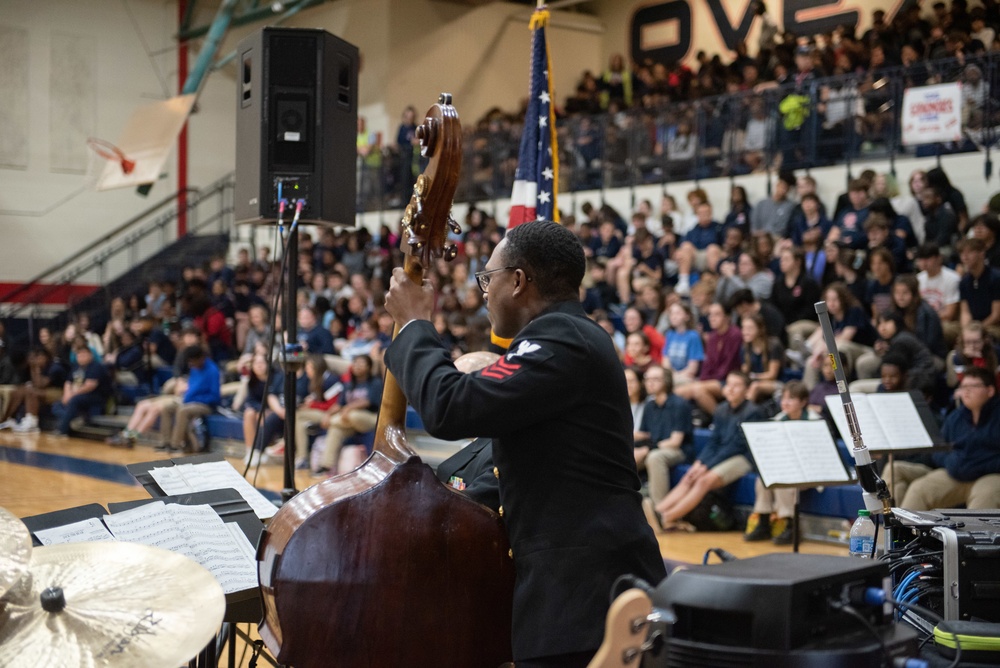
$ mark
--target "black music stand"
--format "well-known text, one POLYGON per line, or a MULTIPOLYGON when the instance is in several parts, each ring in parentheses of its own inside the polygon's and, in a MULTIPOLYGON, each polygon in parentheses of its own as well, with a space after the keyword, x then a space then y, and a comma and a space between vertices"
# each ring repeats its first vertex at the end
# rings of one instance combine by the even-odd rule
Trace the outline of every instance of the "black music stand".
MULTIPOLYGON (((149 473, 153 469, 185 464, 195 464, 224 461, 224 456, 219 453, 208 453, 132 464, 125 467, 146 490, 152 498, 147 500, 110 504, 111 512, 119 512, 156 500, 180 503, 184 505, 199 505, 207 503, 225 522, 236 522, 255 548, 263 531, 262 522, 238 492, 232 489, 218 490, 173 496, 167 496, 149 473)), ((239 623, 259 623, 262 618, 261 598, 259 588, 226 594, 226 614, 223 621, 228 625, 227 630, 229 644, 228 667, 235 668, 236 639, 241 633, 248 644, 252 644, 252 640, 237 628, 239 623)), ((214 664, 214 654, 205 657, 204 665, 214 664)), ((271 658, 262 654, 267 661, 271 658)))
POLYGON ((839 452, 825 422, 821 420, 791 420, 783 421, 748 422, 740 425, 745 436, 761 480, 766 489, 795 489, 792 524, 793 540, 793 552, 798 552, 800 544, 800 490, 813 488, 853 484, 857 482, 843 464, 839 452), (795 464, 800 453, 805 461, 814 458, 836 470, 811 471, 803 464, 795 464), (795 452, 803 448, 807 451, 795 452))

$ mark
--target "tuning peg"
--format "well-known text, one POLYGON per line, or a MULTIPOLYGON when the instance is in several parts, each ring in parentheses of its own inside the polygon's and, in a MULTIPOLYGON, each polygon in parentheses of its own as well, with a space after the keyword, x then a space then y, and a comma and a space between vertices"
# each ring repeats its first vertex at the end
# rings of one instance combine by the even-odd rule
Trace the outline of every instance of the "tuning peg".
POLYGON ((460 226, 450 214, 448 220, 448 225, 451 232, 455 234, 460 234, 462 230, 460 226))
POLYGON ((444 105, 452 105, 452 96, 450 93, 442 92, 439 96, 438 103, 444 105))
POLYGON ((447 261, 451 261, 455 259, 458 254, 458 250, 456 245, 452 244, 444 248, 444 257, 447 261))
POLYGON ((414 209, 414 205, 411 201, 411 203, 407 205, 402 218, 402 223, 407 226, 412 220, 415 213, 414 209))
POLYGON ((418 177, 414 185, 413 190, 419 199, 426 196, 430 183, 430 179, 424 174, 418 175, 418 177))

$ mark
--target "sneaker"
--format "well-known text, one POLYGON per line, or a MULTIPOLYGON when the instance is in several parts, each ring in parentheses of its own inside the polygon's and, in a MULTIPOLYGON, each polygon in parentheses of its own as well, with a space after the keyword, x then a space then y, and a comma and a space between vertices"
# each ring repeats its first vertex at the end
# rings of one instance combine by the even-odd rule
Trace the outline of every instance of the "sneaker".
POLYGON ((40 431, 37 420, 34 416, 27 415, 21 421, 14 425, 13 424, 12 430, 17 433, 35 433, 40 431))
POLYGON ((330 469, 322 466, 314 470, 311 470, 311 477, 323 478, 327 477, 330 473, 330 469))
POLYGON ((794 537, 793 522, 788 518, 778 518, 772 525, 772 542, 776 545, 791 545, 794 541, 794 537))
POLYGON ((0 423, 0 430, 7 429, 11 429, 19 423, 16 419, 8 419, 0 423))
POLYGON ((267 447, 264 451, 269 457, 281 459, 284 456, 285 446, 283 441, 267 447))
POLYGON ((260 450, 253 449, 244 456, 243 461, 245 466, 253 467, 259 465, 261 460, 261 454, 260 450))
POLYGON ((122 448, 130 448, 134 447, 136 440, 131 434, 125 431, 122 431, 115 435, 106 439, 106 443, 113 447, 122 448))
POLYGON ((304 458, 300 459, 295 462, 295 470, 310 470, 310 462, 308 457, 304 458))
POLYGON ((757 513, 753 513, 748 517, 746 528, 743 539, 748 542, 754 542, 767 540, 772 538, 770 518, 757 513))
POLYGON ((154 446, 154 450, 164 452, 171 452, 174 448, 169 443, 164 442, 154 446))

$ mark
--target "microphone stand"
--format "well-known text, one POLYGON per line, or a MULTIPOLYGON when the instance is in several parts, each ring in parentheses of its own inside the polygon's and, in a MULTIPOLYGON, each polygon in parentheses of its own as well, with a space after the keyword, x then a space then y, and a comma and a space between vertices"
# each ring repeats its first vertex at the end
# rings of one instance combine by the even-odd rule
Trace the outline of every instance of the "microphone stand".
POLYGON ((901 528, 902 524, 892 511, 893 499, 886 483, 879 475, 863 439, 858 421, 855 407, 851 399, 841 361, 826 302, 821 301, 814 304, 835 376, 838 393, 842 401, 853 444, 852 454, 859 482, 862 488, 865 507, 874 515, 882 514, 885 533, 885 544, 888 548, 892 546, 894 529, 901 528))

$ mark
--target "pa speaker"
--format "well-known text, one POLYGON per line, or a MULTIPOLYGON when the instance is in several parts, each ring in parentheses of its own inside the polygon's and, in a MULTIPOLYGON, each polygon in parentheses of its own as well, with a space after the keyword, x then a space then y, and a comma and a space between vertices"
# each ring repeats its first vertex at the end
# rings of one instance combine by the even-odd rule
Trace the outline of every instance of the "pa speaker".
POLYGON ((357 88, 359 55, 356 47, 321 29, 267 28, 245 38, 237 49, 241 68, 237 90, 235 220, 241 223, 264 223, 278 220, 280 200, 286 200, 285 220, 292 219, 296 202, 303 202, 300 223, 354 226, 355 221, 356 193, 357 88))

